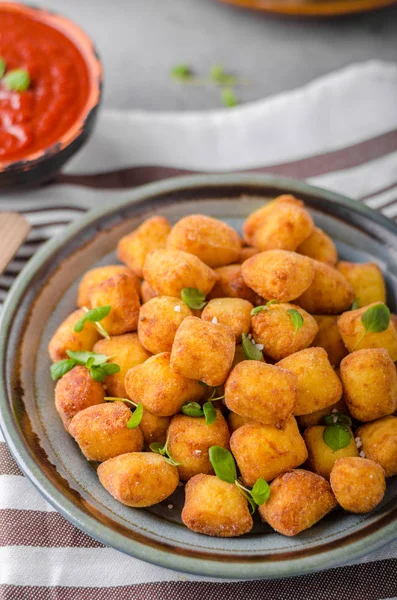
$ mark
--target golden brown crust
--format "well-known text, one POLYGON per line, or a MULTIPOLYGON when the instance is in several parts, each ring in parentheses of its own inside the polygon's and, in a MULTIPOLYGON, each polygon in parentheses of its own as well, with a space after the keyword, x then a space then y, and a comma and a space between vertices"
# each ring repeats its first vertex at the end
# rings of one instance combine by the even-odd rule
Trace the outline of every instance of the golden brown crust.
POLYGON ((294 408, 297 395, 297 385, 298 379, 296 375, 285 369, 270 365, 254 360, 246 360, 236 365, 229 375, 225 387, 225 402, 228 408, 238 414, 266 425, 283 427, 294 408))
POLYGON ((232 330, 227 326, 220 324, 209 323, 196 317, 187 317, 177 330, 171 354, 171 366, 172 370, 186 377, 201 381, 212 387, 218 386, 224 383, 230 370, 235 350, 235 337, 232 330))
POLYGON ((141 344, 136 333, 129 333, 117 336, 112 336, 109 340, 105 339, 99 340, 94 346, 93 351, 102 354, 112 357, 111 362, 118 364, 121 370, 117 373, 107 376, 105 382, 108 396, 120 397, 125 398, 127 393, 124 384, 125 375, 129 369, 147 360, 151 355, 141 344))
POLYGON ((265 354, 275 360, 280 360, 298 351, 308 347, 313 341, 317 333, 318 329, 316 322, 312 316, 301 308, 292 304, 282 303, 284 304, 273 304, 252 317, 252 332, 256 343, 263 344, 265 354), (289 310, 295 310, 299 312, 303 319, 303 326, 296 332, 289 310))
POLYGON ((363 425, 357 430, 356 435, 360 438, 365 456, 381 465, 385 471, 386 477, 397 475, 397 416, 387 416, 375 421, 363 425))
POLYGON ((299 432, 296 421, 291 415, 282 429, 257 423, 249 423, 237 429, 230 438, 230 446, 244 480, 247 485, 253 486, 261 476, 266 481, 270 481, 286 470, 299 466, 304 463, 307 458, 307 451, 304 441, 299 432))
POLYGON ((301 202, 292 196, 286 195, 278 197, 272 202, 251 214, 246 220, 243 225, 244 236, 247 242, 261 250, 281 249, 293 251, 309 236, 314 226, 312 218, 301 202))
POLYGON ((314 318, 318 326, 318 332, 314 340, 312 345, 316 347, 321 347, 325 349, 328 355, 330 362, 334 367, 339 365, 342 359, 347 355, 348 351, 343 341, 337 324, 338 318, 336 315, 315 315, 314 318))
POLYGON ((354 289, 355 296, 358 300, 358 307, 366 306, 375 302, 386 302, 386 288, 384 279, 381 271, 378 265, 372 262, 364 263, 355 263, 344 261, 340 261, 336 266, 339 272, 347 279, 354 289))
POLYGON ((68 358, 66 350, 75 351, 91 351, 96 341, 101 337, 92 323, 87 322, 81 332, 75 332, 74 327, 79 320, 83 317, 85 313, 82 309, 78 309, 69 315, 59 326, 50 340, 48 348, 51 359, 55 362, 68 358))
POLYGON ((248 423, 250 423, 254 422, 254 420, 247 417, 244 417, 235 413, 231 410, 227 418, 230 434, 232 434, 240 427, 248 423))
POLYGON ((324 422, 324 416, 332 413, 332 411, 336 411, 344 414, 349 416, 350 414, 342 397, 338 402, 329 406, 314 412, 303 415, 297 416, 297 421, 301 429, 305 429, 317 425, 322 425, 324 422))
POLYGON ((192 316, 192 312, 186 304, 179 298, 167 296, 157 296, 144 304, 140 310, 138 324, 138 334, 140 342, 147 350, 153 354, 157 354, 163 352, 171 352, 172 346, 176 332, 179 326, 186 317, 192 316))
POLYGON ((385 348, 388 352, 393 362, 397 361, 397 331, 391 318, 388 328, 384 331, 378 333, 374 332, 366 333, 364 337, 365 329, 361 321, 362 315, 371 307, 380 303, 374 303, 358 309, 345 312, 338 318, 338 327, 345 345, 350 352, 367 348, 385 348))
POLYGON ((310 235, 306 238, 302 244, 300 244, 296 250, 297 252, 320 262, 324 262, 332 266, 336 265, 338 258, 337 249, 331 238, 322 230, 320 228, 314 227, 310 235))
POLYGON ((151 250, 165 248, 167 238, 171 230, 171 226, 169 222, 165 217, 160 216, 156 216, 146 220, 136 229, 129 234, 120 239, 117 250, 118 258, 123 262, 141 278, 143 275, 143 266, 147 255, 151 250))
POLYGON ((297 388, 297 397, 294 409, 294 415, 301 415, 311 413, 336 403, 341 399, 343 391, 341 381, 333 369, 329 361, 327 354, 323 348, 308 348, 289 356, 278 362, 277 366, 287 369, 296 374, 298 379, 297 388))
POLYGON ((355 513, 366 513, 372 511, 383 499, 386 488, 385 474, 383 468, 374 461, 363 458, 351 458, 341 458, 336 461, 331 473, 330 480, 332 490, 335 495, 336 499, 343 509, 355 513))
POLYGON ((245 246, 247 247, 242 247, 240 250, 239 256, 236 262, 236 263, 241 264, 246 260, 252 256, 259 253, 259 251, 257 248, 250 246, 245 246))
POLYGON ((160 417, 156 415, 152 415, 148 410, 144 410, 140 427, 144 437, 145 447, 148 448, 152 442, 159 442, 163 444, 166 442, 167 433, 171 418, 169 417, 160 417))
POLYGON ((83 366, 76 366, 59 379, 55 388, 55 405, 64 425, 65 429, 67 430, 72 419, 77 413, 93 405, 96 405, 104 402, 105 393, 102 384, 94 380, 87 369, 83 366))
POLYGON ((353 288, 344 276, 335 268, 325 263, 316 260, 312 260, 314 271, 314 277, 309 287, 296 299, 296 303, 312 314, 339 314, 349 309, 351 306, 355 296, 353 288))
POLYGON ((254 305, 261 303, 261 298, 251 289, 244 282, 242 274, 242 268, 240 264, 234 264, 215 269, 215 272, 218 278, 214 286, 208 296, 208 299, 230 297, 241 298, 251 302, 254 305))
POLYGON ((195 288, 207 295, 213 287, 217 278, 216 273, 198 258, 194 255, 179 250, 167 249, 162 250, 153 250, 147 255, 143 269, 144 278, 157 293, 158 295, 180 297, 181 291, 185 288, 195 288))
POLYGON ((235 230, 225 223, 219 220, 205 215, 197 214, 193 215, 189 215, 179 220, 173 227, 167 240, 167 248, 181 250, 192 254, 196 256, 203 262, 213 268, 232 263, 236 261, 239 257, 241 245, 239 237, 235 230))
POLYGON ((142 281, 141 286, 140 293, 142 304, 146 303, 147 302, 158 295, 156 291, 149 285, 147 281, 142 281))
POLYGON ((283 250, 269 250, 253 256, 243 263, 242 268, 242 275, 245 283, 258 294, 262 297, 268 300, 275 299, 281 302, 288 302, 297 298, 310 286, 314 276, 313 261, 305 256, 283 250))
POLYGON ((307 468, 328 480, 333 467, 336 461, 341 458, 350 457, 358 457, 359 453, 356 444, 354 436, 351 430, 349 430, 351 436, 349 445, 336 451, 331 448, 324 442, 323 435, 326 428, 324 425, 315 425, 305 430, 303 435, 308 451, 308 460, 306 464, 307 468))
POLYGON ((131 411, 122 401, 112 403, 104 403, 88 407, 75 415, 69 426, 69 433, 74 437, 85 457, 89 460, 102 462, 119 455, 129 452, 140 452, 143 447, 143 436, 139 426, 133 429, 127 428, 127 423, 132 415, 131 411))
POLYGON ((250 332, 251 324, 251 311, 254 307, 253 304, 246 300, 238 298, 218 298, 210 300, 201 313, 201 319, 205 321, 220 323, 229 327, 233 331, 237 343, 241 342, 242 334, 250 332))
POLYGON ((91 289, 90 294, 90 303, 93 308, 107 305, 111 306, 110 313, 100 322, 109 334, 115 336, 137 330, 138 319, 140 306, 140 299, 133 278, 124 273, 113 276, 104 281, 91 289))
POLYGON ((363 422, 372 421, 391 414, 397 410, 397 376, 395 367, 387 351, 383 348, 361 349, 354 352, 343 359, 340 366, 340 372, 344 390, 344 398, 352 416, 363 422))
POLYGON ((151 357, 143 363, 128 370, 124 382, 127 393, 130 399, 137 403, 141 402, 146 410, 155 415, 163 417, 171 416, 179 412, 182 406, 186 402, 199 400, 205 396, 206 390, 198 381, 185 377, 171 369, 170 360, 170 353, 161 353, 151 357))
POLYGON ((92 289, 97 285, 105 281, 111 277, 122 273, 127 275, 133 279, 138 295, 140 290, 140 280, 129 268, 123 265, 109 265, 92 269, 86 272, 81 281, 79 286, 77 304, 80 307, 84 307, 91 308, 90 303, 90 294, 92 289))
POLYGON ((252 529, 253 521, 248 509, 247 501, 235 485, 223 481, 214 476, 202 474, 198 474, 188 481, 185 487, 185 502, 182 514, 182 521, 189 529, 202 534, 220 537, 235 537, 247 533, 252 529))
POLYGON ((209 459, 208 451, 211 446, 220 446, 228 449, 230 436, 227 423, 220 411, 216 409, 216 419, 211 425, 207 425, 205 417, 191 417, 181 414, 174 416, 171 421, 168 432, 168 448, 173 459, 180 463, 178 467, 179 475, 182 480, 186 481, 198 473, 213 474, 214 470, 209 459))
POLYGON ((323 478, 316 474, 300 469, 285 472, 277 478, 270 485, 270 497, 267 503, 259 507, 259 511, 263 519, 278 532, 287 536, 293 536, 311 527, 321 519, 337 505, 329 483, 323 478))
POLYGON ((177 487, 179 480, 178 472, 176 467, 169 465, 162 456, 149 452, 131 452, 112 458, 100 464, 97 471, 101 483, 114 498, 123 504, 134 507, 144 507, 156 504, 164 500, 174 492, 177 487))

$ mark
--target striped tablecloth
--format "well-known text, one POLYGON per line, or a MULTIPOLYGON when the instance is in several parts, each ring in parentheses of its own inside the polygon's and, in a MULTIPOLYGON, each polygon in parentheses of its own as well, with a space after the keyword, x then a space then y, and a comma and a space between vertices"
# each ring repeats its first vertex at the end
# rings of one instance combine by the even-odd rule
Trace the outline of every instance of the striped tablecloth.
MULTIPOLYGON (((315 81, 303 88, 235 109, 198 113, 159 113, 102 111, 96 131, 89 143, 68 165, 53 183, 36 190, 0 196, 0 210, 22 211, 32 225, 32 233, 0 280, 0 302, 4 299, 15 277, 32 254, 49 238, 91 208, 128 197, 132 187, 161 178, 185 173, 244 170, 275 173, 308 180, 312 183, 350 196, 382 212, 392 219, 397 219, 397 65, 374 62, 353 65, 315 81)), ((117 599, 162 600, 231 599, 258 600, 264 598, 275 600, 377 600, 397 596, 397 541, 353 564, 310 575, 282 580, 229 582, 195 577, 149 565, 105 547, 71 525, 43 499, 19 470, 0 435, 0 600, 110 600, 117 599)))

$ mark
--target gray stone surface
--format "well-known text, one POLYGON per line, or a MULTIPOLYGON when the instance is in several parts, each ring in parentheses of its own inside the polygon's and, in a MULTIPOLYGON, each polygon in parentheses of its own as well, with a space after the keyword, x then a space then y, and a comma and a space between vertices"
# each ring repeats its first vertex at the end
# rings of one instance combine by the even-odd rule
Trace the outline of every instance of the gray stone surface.
POLYGON ((353 62, 374 59, 397 60, 397 6, 366 14, 318 20, 278 17, 242 10, 209 0, 44 0, 45 7, 61 12, 79 23, 93 38, 104 62, 105 74, 104 104, 108 107, 159 110, 180 110, 214 108, 220 106, 220 91, 212 87, 180 86, 169 77, 170 68, 177 63, 188 63, 200 74, 206 74, 211 65, 219 63, 251 83, 237 90, 241 102, 254 100, 299 86, 318 76, 353 62))

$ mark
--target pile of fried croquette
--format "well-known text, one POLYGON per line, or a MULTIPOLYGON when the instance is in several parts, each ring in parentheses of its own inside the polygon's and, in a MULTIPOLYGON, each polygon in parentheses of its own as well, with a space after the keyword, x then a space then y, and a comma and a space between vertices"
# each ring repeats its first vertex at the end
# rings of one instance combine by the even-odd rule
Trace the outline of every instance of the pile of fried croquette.
POLYGON ((216 476, 208 451, 213 445, 230 450, 237 465, 239 483, 250 488, 261 477, 271 486, 268 500, 257 508, 262 520, 280 534, 294 536, 311 527, 337 506, 352 513, 369 513, 383 500, 387 478, 397 474, 397 378, 394 363, 397 359, 396 317, 392 314, 383 331, 366 330, 362 317, 369 308, 386 304, 385 281, 378 264, 340 261, 334 241, 316 225, 303 202, 290 195, 282 195, 269 202, 257 197, 259 208, 245 219, 241 236, 224 221, 202 214, 188 214, 172 225, 164 216, 154 216, 120 239, 116 253, 121 263, 91 269, 80 280, 76 310, 56 329, 48 348, 53 362, 68 358, 67 351, 87 351, 109 356, 120 368, 119 372, 107 376, 104 382, 95 381, 86 366, 77 365, 56 382, 55 404, 66 431, 74 438, 87 460, 99 462, 97 471, 100 483, 116 500, 130 507, 146 507, 168 500, 181 482, 186 483, 182 521, 191 531, 212 536, 231 537, 248 533, 254 524, 248 501, 239 487, 216 476), (340 415, 345 416, 349 442, 337 450, 325 441, 326 422, 337 423, 340 415), (87 310, 106 305, 112 308, 101 323, 109 336, 103 337, 93 323, 87 322, 80 333, 73 328, 87 310), (216 418, 208 425, 205 416, 189 416, 182 411, 188 402, 202 406, 215 393, 216 418), (140 425, 130 430, 126 425, 134 412, 125 399, 144 406, 140 425), (192 289, 205 298, 201 309, 182 301, 183 291, 192 289), (166 445, 171 462, 149 448, 153 442, 166 445), (257 360, 248 355, 243 340, 256 350, 257 360))

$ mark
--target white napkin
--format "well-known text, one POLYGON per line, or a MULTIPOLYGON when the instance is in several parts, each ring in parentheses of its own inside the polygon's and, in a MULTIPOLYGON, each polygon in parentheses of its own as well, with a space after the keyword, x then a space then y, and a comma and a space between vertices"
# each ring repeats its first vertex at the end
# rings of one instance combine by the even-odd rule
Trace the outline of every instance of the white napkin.
MULTIPOLYGON (((0 210, 21 210, 33 225, 32 234, 0 280, 0 300, 4 299, 11 283, 28 258, 46 238, 57 234, 67 222, 76 218, 87 209, 128 197, 133 184, 187 171, 217 171, 256 170, 298 177, 363 201, 394 219, 397 215, 397 65, 373 61, 366 63, 353 65, 319 79, 300 89, 240 107, 207 112, 164 113, 101 111, 95 132, 89 142, 69 163, 56 182, 36 190, 19 192, 0 198, 0 210)), ((119 598, 135 597, 136 584, 149 584, 142 598, 199 597, 196 588, 182 592, 170 587, 150 587, 150 582, 201 581, 205 580, 150 565, 89 541, 86 536, 67 524, 62 531, 69 536, 50 547, 34 524, 45 516, 47 527, 64 527, 63 521, 17 469, 0 436, 0 537, 3 541, 0 551, 0 582, 7 591, 21 585, 19 598, 53 598, 80 597, 97 599, 112 598, 115 588, 119 598), (56 594, 60 588, 76 588, 73 596, 56 594), (109 596, 101 596, 105 587, 109 596)), ((358 562, 385 565, 397 556, 397 541, 358 562)), ((392 596, 385 575, 377 597, 392 596)), ((256 598, 254 588, 247 588, 245 598, 256 598)), ((347 580, 344 597, 353 597, 347 580)), ((335 582, 330 574, 330 599, 335 582)), ((322 581, 319 574, 310 584, 322 581)), ((293 598, 286 589, 283 598, 293 598)))

